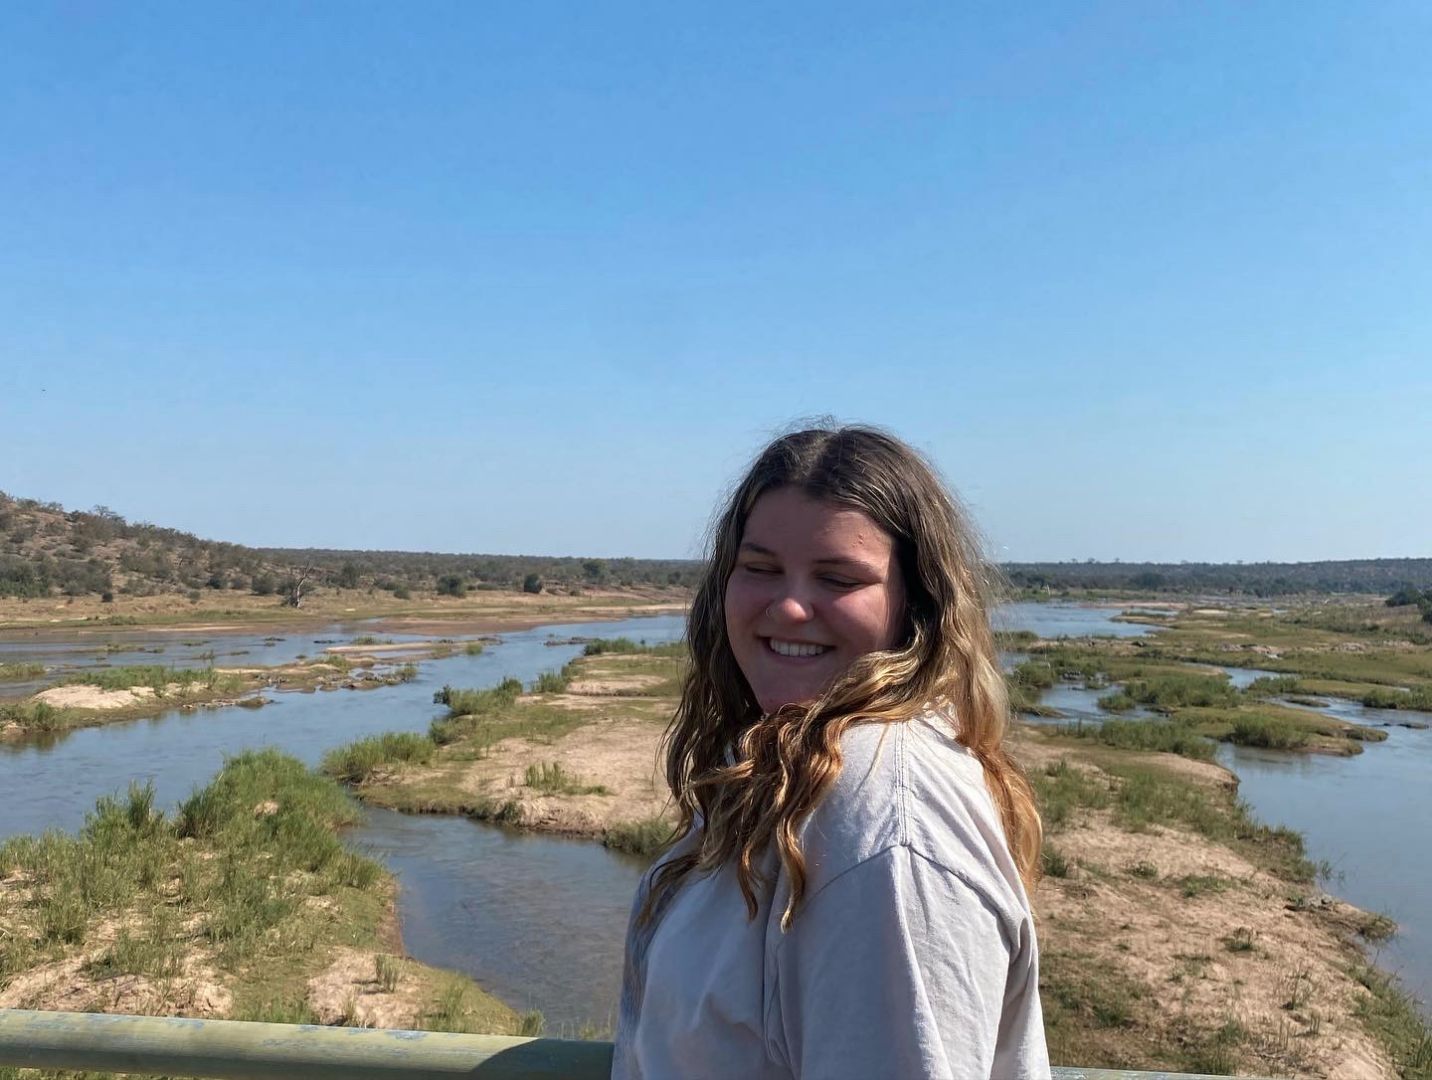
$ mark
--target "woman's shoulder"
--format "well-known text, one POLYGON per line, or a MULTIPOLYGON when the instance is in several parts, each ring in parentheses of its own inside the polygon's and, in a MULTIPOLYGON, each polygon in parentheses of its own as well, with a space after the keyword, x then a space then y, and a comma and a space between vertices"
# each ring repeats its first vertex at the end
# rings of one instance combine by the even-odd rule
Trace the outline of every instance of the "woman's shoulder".
POLYGON ((913 855, 959 878, 1013 918, 1027 905, 980 762, 956 737, 955 721, 944 711, 933 709, 903 722, 853 725, 842 735, 842 770, 835 784, 808 820, 801 840, 807 861, 809 897, 847 871, 895 846, 908 847, 913 855))

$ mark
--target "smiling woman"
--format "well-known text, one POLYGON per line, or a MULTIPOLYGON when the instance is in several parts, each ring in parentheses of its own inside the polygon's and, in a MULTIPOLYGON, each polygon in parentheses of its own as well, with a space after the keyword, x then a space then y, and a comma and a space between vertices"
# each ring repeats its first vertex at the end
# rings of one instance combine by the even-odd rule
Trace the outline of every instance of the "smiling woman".
POLYGON ((643 879, 632 913, 613 1072, 615 1077, 717 1075, 764 1077, 1046 1076, 1049 1071, 1039 1002, 1037 945, 1025 888, 1035 877, 1041 830, 1029 786, 1002 747, 1008 704, 989 625, 988 571, 961 511, 928 465, 904 443, 872 428, 810 429, 777 439, 761 454, 722 511, 689 623, 692 664, 666 742, 667 778, 680 814, 677 842, 643 879))

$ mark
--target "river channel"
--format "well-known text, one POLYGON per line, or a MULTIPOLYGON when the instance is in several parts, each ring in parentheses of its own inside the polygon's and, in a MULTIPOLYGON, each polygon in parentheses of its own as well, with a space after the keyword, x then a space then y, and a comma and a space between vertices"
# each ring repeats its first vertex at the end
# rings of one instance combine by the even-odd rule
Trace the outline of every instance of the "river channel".
MULTIPOLYGON (((643 865, 591 843, 517 832, 460 818, 420 817, 370 810, 351 838, 393 868, 400 882, 400 911, 405 947, 419 960, 464 971, 516 1008, 542 1010, 552 1035, 609 1027, 614 1014, 627 909, 643 865)), ((416 681, 376 690, 278 694, 265 709, 200 711, 80 730, 47 747, 0 744, 0 836, 78 827, 97 798, 138 781, 153 781, 160 805, 170 806, 213 777, 226 754, 272 745, 314 765, 326 750, 366 735, 395 730, 422 731, 438 712, 431 695, 443 685, 487 687, 510 675, 528 681, 578 655, 580 644, 547 644, 555 638, 622 635, 657 642, 679 638, 684 620, 675 615, 563 625, 506 633, 480 655, 423 661, 416 681)), ((1307 834, 1311 856, 1331 861, 1344 875, 1329 887, 1350 900, 1398 919, 1405 927, 1382 957, 1417 992, 1432 984, 1427 912, 1432 906, 1432 837, 1407 825, 1432 815, 1432 787, 1423 780, 1432 761, 1432 732, 1393 728, 1390 740, 1351 760, 1238 751, 1225 759, 1244 778, 1243 793, 1263 820, 1289 825, 1307 834)), ((229 664, 274 664, 373 632, 363 624, 345 624, 277 638, 189 635, 171 637, 163 655, 123 654, 122 649, 155 646, 156 636, 126 633, 34 642, 0 640, 0 662, 35 659, 71 668, 104 662, 204 663, 207 651, 244 657, 229 664)), ((1131 636, 1153 632, 1149 626, 1112 621, 1118 610, 1053 604, 1011 604, 999 611, 999 626, 1049 637, 1084 634, 1131 636)), ((1056 686, 1045 700, 1073 717, 1098 721, 1097 692, 1056 686)))

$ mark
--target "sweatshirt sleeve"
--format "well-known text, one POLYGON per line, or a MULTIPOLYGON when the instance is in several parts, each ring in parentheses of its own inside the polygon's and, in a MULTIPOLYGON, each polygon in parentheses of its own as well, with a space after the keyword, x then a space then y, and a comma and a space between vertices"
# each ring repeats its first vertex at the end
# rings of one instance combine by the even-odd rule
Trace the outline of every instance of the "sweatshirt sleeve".
MULTIPOLYGON (((1018 1040, 1018 1018, 1005 1016, 1007 989, 1020 1006, 1024 988, 1010 987, 1012 952, 1022 951, 1020 942, 1007 942, 999 917, 976 890, 945 868, 932 863, 902 844, 869 858, 830 882, 801 910, 777 946, 775 987, 768 1005, 767 1036, 773 1054, 803 1080, 835 1080, 839 1078, 990 1077, 996 1065, 1019 1070, 1009 1076, 1047 1074, 1047 1062, 1022 1061, 1001 1043, 1001 1026, 1018 1040)), ((1042 1047, 1035 972, 1033 1021, 1042 1047)))

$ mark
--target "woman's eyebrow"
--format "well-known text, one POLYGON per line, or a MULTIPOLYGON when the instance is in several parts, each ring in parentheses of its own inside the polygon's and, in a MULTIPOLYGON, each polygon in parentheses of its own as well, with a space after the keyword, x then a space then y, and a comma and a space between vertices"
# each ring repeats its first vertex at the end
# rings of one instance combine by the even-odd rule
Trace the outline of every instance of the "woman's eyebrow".
MULTIPOLYGON (((872 572, 876 572, 879 568, 862 559, 848 556, 828 556, 816 558, 811 561, 813 565, 833 565, 846 566, 872 572)), ((743 541, 740 546, 740 551, 771 557, 779 557, 776 552, 752 541, 743 541)))
POLYGON ((777 553, 772 550, 751 541, 743 541, 740 545, 740 550, 766 556, 776 557, 777 553))

